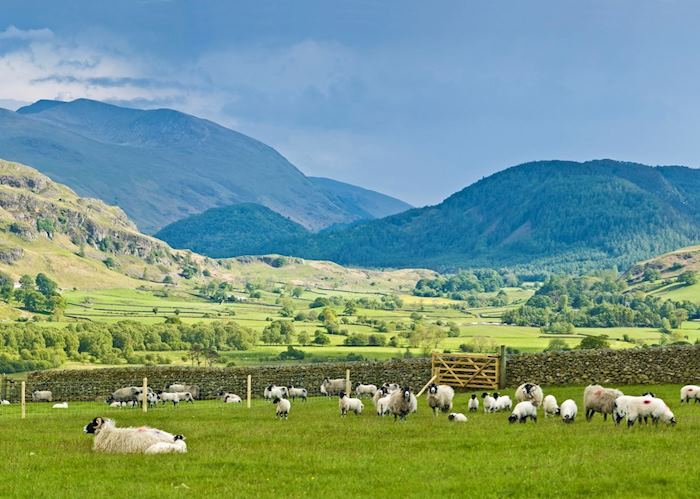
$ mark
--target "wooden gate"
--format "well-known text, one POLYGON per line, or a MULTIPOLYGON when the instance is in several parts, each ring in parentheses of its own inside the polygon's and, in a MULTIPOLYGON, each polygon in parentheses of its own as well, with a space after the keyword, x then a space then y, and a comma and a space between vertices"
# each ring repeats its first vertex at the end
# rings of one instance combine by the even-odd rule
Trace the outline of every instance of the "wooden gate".
POLYGON ((432 374, 435 383, 464 388, 491 389, 496 389, 503 386, 505 376, 503 372, 505 365, 503 354, 454 354, 432 353, 432 374))

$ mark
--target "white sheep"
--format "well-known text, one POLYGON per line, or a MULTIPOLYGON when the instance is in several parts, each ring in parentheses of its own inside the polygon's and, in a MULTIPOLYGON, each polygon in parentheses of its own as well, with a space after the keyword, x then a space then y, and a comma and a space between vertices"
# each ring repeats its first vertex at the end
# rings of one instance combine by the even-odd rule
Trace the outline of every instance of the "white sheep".
POLYGON ((68 408, 68 404, 67 402, 63 402, 61 403, 57 403, 52 406, 53 409, 66 409, 68 408))
POLYGON ((416 412, 417 408, 417 400, 410 387, 406 386, 401 389, 391 393, 389 403, 389 411, 393 414, 395 419, 405 420, 405 419, 409 413, 416 412))
POLYGON ((682 387, 680 391, 680 395, 681 403, 685 402, 690 404, 690 400, 695 400, 695 404, 696 403, 700 402, 700 386, 694 385, 687 385, 682 387))
POLYGON ((272 400, 276 398, 288 398, 288 392, 287 387, 283 386, 278 386, 273 384, 269 384, 265 389, 263 394, 265 399, 272 400))
MULTIPOLYGON (((147 391, 146 397, 147 403, 149 407, 153 407, 156 406, 157 402, 158 399, 156 394, 149 391, 148 393, 147 391)), ((143 402, 144 396, 142 392, 141 392, 137 394, 137 401, 140 406, 143 406, 143 402)))
POLYGON ((389 402, 390 404, 391 394, 387 394, 382 397, 378 399, 375 405, 377 412, 378 416, 384 416, 390 413, 389 402))
POLYGON ((676 420, 673 413, 663 400, 647 396, 640 397, 634 397, 626 402, 626 414, 628 427, 633 426, 636 420, 643 417, 651 417, 654 424, 658 424, 660 420, 667 424, 676 425, 676 420))
POLYGON ((577 404, 572 399, 568 399, 563 402, 559 408, 559 411, 563 422, 568 423, 573 423, 577 415, 577 404))
POLYGON ((609 388, 605 388, 599 385, 588 385, 584 390, 584 409, 587 421, 590 421, 596 412, 600 412, 607 421, 607 414, 613 414, 616 399, 624 394, 620 390, 609 388))
POLYGON ((191 394, 194 399, 198 399, 200 395, 200 391, 198 385, 189 385, 178 383, 167 385, 164 391, 168 392, 181 393, 187 392, 191 394))
POLYGON ((185 438, 181 435, 176 435, 174 438, 174 442, 158 442, 152 445, 143 452, 146 454, 152 454, 175 453, 187 453, 187 446, 185 442, 185 438))
POLYGON ((86 433, 95 435, 93 446, 93 451, 113 453, 144 453, 155 444, 162 442, 171 444, 175 442, 176 436, 167 432, 149 427, 129 428, 117 428, 112 420, 97 417, 85 426, 84 431, 86 433))
POLYGON ((468 418, 464 414, 460 413, 451 413, 447 416, 449 421, 460 422, 467 422, 468 418))
POLYGON ((388 395, 389 395, 389 393, 384 387, 380 387, 375 393, 372 398, 374 405, 376 409, 379 400, 384 397, 388 395))
POLYGON ((288 397, 293 400, 297 398, 301 398, 305 402, 306 402, 308 394, 307 390, 303 387, 299 387, 289 386, 287 389, 288 397))
POLYGON ((496 409, 496 399, 490 395, 486 392, 483 392, 482 394, 484 413, 494 412, 496 409))
POLYGON ((555 397, 551 394, 544 397, 543 404, 544 413, 545 417, 554 416, 560 414, 560 408, 555 397))
POLYGON ((361 384, 363 383, 357 385, 355 389, 355 393, 357 397, 361 397, 363 395, 374 396, 378 389, 376 385, 372 384, 361 384))
POLYGON ((361 414, 364 407, 360 399, 356 398, 352 398, 348 397, 344 391, 339 392, 339 408, 341 416, 346 416, 348 412, 352 411, 357 415, 361 414))
POLYGON ((122 406, 122 402, 112 401, 114 402, 109 403, 109 407, 116 408, 121 408, 122 406))
POLYGON ((529 416, 533 422, 537 422, 537 408, 532 401, 521 401, 516 405, 508 419, 511 424, 517 421, 524 424, 529 416))
POLYGON ((513 406, 512 401, 509 396, 505 395, 506 396, 500 396, 496 391, 491 397, 495 399, 495 403, 492 409, 493 412, 496 412, 504 410, 512 410, 513 406))
MULTIPOLYGON (((622 420, 626 418, 629 412, 630 405, 633 401, 640 397, 625 395, 623 395, 616 398, 613 407, 613 417, 616 424, 619 424, 622 420)), ((652 393, 646 393, 641 396, 650 399, 654 398, 652 393)), ((647 423, 648 416, 643 418, 644 422, 647 423)), ((640 417, 640 424, 642 420, 640 417)))
POLYGON ((276 416, 281 419, 287 419, 291 408, 291 403, 288 399, 284 398, 277 397, 273 399, 272 403, 276 405, 276 416))
POLYGON ((445 385, 437 385, 433 383, 429 386, 427 397, 428 405, 433 411, 434 415, 437 415, 438 411, 446 413, 450 411, 453 406, 454 390, 452 387, 445 385))
POLYGON ((543 401, 544 395, 542 390, 540 386, 536 384, 527 382, 521 385, 516 389, 515 396, 516 401, 520 402, 523 401, 531 401, 536 408, 541 405, 543 401))
POLYGON ((227 393, 223 399, 224 403, 242 403, 242 401, 241 397, 235 394, 227 393))
POLYGON ((381 386, 386 392, 387 393, 392 393, 401 389, 400 385, 396 383, 385 383, 381 386))
POLYGON ((473 412, 478 411, 479 407, 479 402, 478 398, 476 394, 472 394, 468 402, 468 408, 470 412, 473 412))
POLYGON ((10 405, 10 401, 3 399, 4 400, 0 400, 0 405, 10 405))
POLYGON ((193 403, 194 401, 192 395, 188 392, 161 392, 157 395, 157 399, 161 401, 164 406, 168 402, 172 402, 175 407, 179 404, 180 401, 185 401, 189 403, 193 403))
POLYGON ((320 388, 320 392, 324 395, 329 396, 339 394, 340 391, 345 390, 346 386, 346 380, 342 378, 333 379, 325 378, 322 383, 320 388))
POLYGON ((52 392, 48 390, 45 390, 41 391, 34 391, 32 394, 32 401, 35 402, 52 402, 52 392))

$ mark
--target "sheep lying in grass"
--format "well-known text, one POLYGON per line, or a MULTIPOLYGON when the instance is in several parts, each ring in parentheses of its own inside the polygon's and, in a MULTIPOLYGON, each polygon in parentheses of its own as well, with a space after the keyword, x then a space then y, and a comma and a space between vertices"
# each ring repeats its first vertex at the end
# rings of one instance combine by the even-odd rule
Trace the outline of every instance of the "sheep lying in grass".
POLYGON ((241 397, 236 394, 230 393, 226 393, 224 397, 223 398, 223 402, 228 404, 229 403, 242 403, 242 401, 241 397))
POLYGON ((496 392, 491 397, 496 401, 492 409, 493 412, 496 412, 504 410, 512 410, 513 406, 512 402, 509 396, 502 396, 496 392))
POLYGON ((356 396, 359 397, 364 396, 362 395, 374 396, 378 389, 376 385, 372 384, 361 384, 356 385, 355 392, 356 396))
POLYGON ((543 401, 543 405, 544 413, 545 417, 552 416, 560 414, 560 407, 558 406, 556 398, 550 394, 545 397, 543 401))
POLYGON ((320 391, 323 395, 328 396, 335 395, 340 393, 340 391, 345 390, 346 386, 346 380, 342 378, 333 379, 325 378, 321 384, 320 391))
POLYGON ((478 398, 476 394, 472 394, 468 402, 468 408, 470 412, 474 412, 478 411, 479 406, 479 402, 478 398))
POLYGON ((291 402, 284 398, 275 397, 272 401, 273 404, 276 404, 276 416, 281 419, 287 419, 291 408, 291 402))
POLYGON ((534 422, 538 421, 537 420, 537 409, 535 405, 530 401, 524 401, 517 403, 508 419, 511 424, 517 421, 521 423, 525 423, 528 417, 534 422))
POLYGON ((297 398, 299 398, 306 402, 308 394, 307 390, 302 387, 295 387, 291 385, 287 387, 288 398, 294 400, 297 398))
POLYGON ((584 391, 584 409, 587 421, 591 421, 593 415, 597 412, 603 414, 604 420, 607 420, 607 414, 613 414, 616 399, 624 394, 620 390, 609 388, 605 388, 599 385, 588 385, 584 391))
POLYGON ((460 422, 467 422, 468 418, 464 414, 460 413, 451 413, 447 416, 449 421, 460 422))
POLYGON ((405 420, 405 419, 409 413, 416 412, 417 408, 417 400, 410 387, 404 386, 402 389, 395 391, 390 395, 389 406, 389 411, 393 414, 395 419, 405 420))
POLYGON ((496 399, 486 392, 483 392, 482 394, 484 413, 494 412, 496 409, 496 399))
POLYGON ((68 407, 68 403, 66 402, 60 402, 62 403, 57 403, 52 406, 53 409, 67 409, 68 407))
POLYGON ((265 389, 263 394, 265 399, 272 400, 276 398, 288 398, 288 392, 287 387, 283 386, 278 386, 273 384, 269 384, 265 389))
POLYGON ((561 405, 559 409, 561 417, 563 422, 568 423, 574 422, 577 415, 577 406, 575 402, 571 399, 566 399, 561 405))
POLYGON ((1 400, 0 401, 0 405, 10 405, 10 402, 7 400, 3 400, 5 399, 1 400))
POLYGON ((690 403, 690 400, 694 400, 696 403, 700 402, 700 386, 694 385, 687 385, 682 387, 680 391, 680 395, 681 403, 690 403))
MULTIPOLYGON (((85 426, 84 432, 95 435, 93 446, 93 451, 113 453, 145 453, 154 445, 160 443, 174 444, 177 440, 175 435, 156 429, 147 427, 131 428, 117 428, 112 420, 97 417, 85 426)), ((186 449, 179 451, 185 453, 186 449)), ((184 444, 184 438, 182 437, 183 442, 180 446, 184 444)))
POLYGON ((166 442, 159 442, 154 444, 144 451, 145 454, 152 454, 175 453, 187 453, 187 447, 185 441, 185 437, 181 435, 175 435, 173 443, 166 442))
POLYGON ((352 411, 357 415, 361 414, 364 407, 360 399, 348 397, 344 391, 339 392, 339 408, 341 416, 346 416, 348 412, 352 411))
POLYGON ((543 392, 540 386, 536 384, 527 382, 521 385, 516 389, 515 396, 516 401, 520 402, 523 401, 528 401, 532 402, 535 407, 539 407, 542 404, 544 396, 543 392))
POLYGON ((616 401, 616 409, 615 411, 616 419, 623 414, 627 419, 627 426, 630 427, 639 419, 646 417, 650 417, 655 425, 662 421, 667 424, 676 425, 676 420, 673 413, 663 400, 648 396, 635 397, 625 396, 621 396, 616 401))
POLYGON ((453 406, 454 391, 453 388, 446 385, 437 385, 433 382, 428 389, 427 399, 428 405, 433 411, 434 415, 437 415, 438 411, 445 413, 449 412, 453 406))
POLYGON ((32 402, 52 402, 52 392, 47 390, 42 390, 44 391, 34 391, 32 394, 32 402))

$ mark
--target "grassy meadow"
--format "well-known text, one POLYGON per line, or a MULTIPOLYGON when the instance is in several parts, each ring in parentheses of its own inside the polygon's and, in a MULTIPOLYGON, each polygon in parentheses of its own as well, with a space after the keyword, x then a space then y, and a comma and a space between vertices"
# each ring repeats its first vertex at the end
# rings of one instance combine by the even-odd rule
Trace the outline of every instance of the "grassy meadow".
MULTIPOLYGON (((423 396, 419 401, 419 411, 403 423, 376 416, 368 399, 363 415, 340 418, 336 398, 312 398, 306 403, 294 402, 288 421, 276 420, 273 405, 256 399, 249 411, 244 405, 205 401, 176 408, 160 407, 144 414, 139 410, 109 408, 99 403, 71 403, 67 410, 52 410, 48 404, 29 404, 27 420, 20 420, 18 406, 0 406, 0 460, 4 463, 1 495, 17 497, 201 497, 215 494, 226 497, 374 496, 379 497, 495 497, 514 496, 697 497, 697 464, 700 405, 680 405, 677 385, 619 387, 631 395, 650 389, 666 400, 678 419, 677 426, 617 426, 598 415, 589 424, 581 414, 575 423, 566 425, 556 418, 544 418, 541 411, 537 423, 508 424, 507 413, 468 414, 468 423, 450 423, 444 415, 433 417, 423 396), (82 434, 82 427, 95 416, 113 417, 121 427, 147 425, 187 436, 187 455, 104 455, 91 452, 92 436, 82 434)), ((560 401, 573 397, 581 410, 582 387, 543 387, 560 401)), ((466 413, 467 392, 457 394, 455 410, 466 413)))

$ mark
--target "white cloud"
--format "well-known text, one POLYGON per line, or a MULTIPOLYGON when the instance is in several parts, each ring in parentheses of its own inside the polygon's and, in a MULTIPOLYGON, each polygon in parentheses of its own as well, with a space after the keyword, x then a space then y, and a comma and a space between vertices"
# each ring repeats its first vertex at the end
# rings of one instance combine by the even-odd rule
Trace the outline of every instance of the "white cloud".
POLYGON ((11 24, 9 27, 0 33, 0 40, 21 40, 25 41, 42 40, 46 40, 52 38, 54 34, 50 29, 46 28, 22 30, 11 24))

